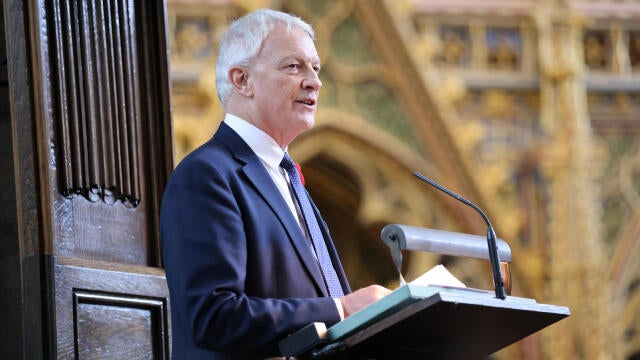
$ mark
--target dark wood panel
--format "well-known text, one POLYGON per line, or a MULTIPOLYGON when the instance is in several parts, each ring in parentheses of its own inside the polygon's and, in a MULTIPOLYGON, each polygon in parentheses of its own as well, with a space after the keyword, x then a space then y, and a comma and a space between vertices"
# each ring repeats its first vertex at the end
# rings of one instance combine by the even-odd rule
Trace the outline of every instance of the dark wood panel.
POLYGON ((101 358, 126 359, 170 359, 170 302, 163 271, 159 269, 134 266, 125 266, 104 262, 99 262, 66 258, 55 258, 54 262, 55 284, 57 351, 58 358, 96 359, 101 358))
POLYGON ((164 302, 156 299, 141 299, 136 297, 78 291, 74 291, 75 299, 77 358, 82 359, 102 359, 107 358, 130 359, 138 359, 161 358, 161 347, 162 336, 156 333, 156 329, 162 329, 165 306, 164 302))
POLYGON ((3 315, 0 325, 0 359, 50 359, 51 338, 47 322, 43 317, 46 308, 41 269, 42 260, 38 253, 42 251, 41 232, 41 221, 39 214, 38 182, 35 149, 32 91, 34 87, 29 69, 30 54, 25 34, 28 30, 28 21, 22 4, 15 0, 0 1, 0 194, 0 271, 0 305, 3 315))
POLYGON ((142 132, 147 137, 143 137, 142 158, 147 160, 149 174, 143 178, 147 181, 148 190, 155 195, 148 198, 149 211, 148 226, 155 241, 151 243, 155 248, 153 264, 157 266, 162 266, 162 261, 159 234, 160 203, 167 179, 173 170, 173 144, 171 126, 171 104, 168 50, 167 18, 165 2, 144 2, 140 1, 135 4, 140 9, 136 14, 138 23, 142 24, 137 40, 139 49, 144 49, 145 56, 139 67, 141 73, 148 74, 140 84, 140 94, 154 94, 155 96, 143 96, 141 110, 146 116, 147 121, 142 121, 142 132))
POLYGON ((161 195, 172 166, 171 127, 165 5, 164 1, 124 0, 5 0, 0 2, 0 38, 0 94, 2 98, 0 113, 0 183, 5 185, 0 198, 14 204, 0 210, 0 258, 4 276, 0 284, 3 308, 11 313, 0 326, 3 343, 0 358, 169 358, 169 299, 161 263, 158 222, 161 195), (120 341, 125 335, 129 342, 120 341))
POLYGON ((72 199, 60 198, 56 203, 56 216, 59 220, 55 223, 57 236, 56 243, 56 256, 76 257, 136 265, 155 264, 154 256, 157 250, 153 247, 152 242, 146 240, 149 236, 148 231, 148 224, 147 201, 143 202, 136 208, 129 208, 120 202, 110 205, 100 202, 93 203, 83 197, 76 197, 72 199))
POLYGON ((140 176, 138 163, 140 122, 138 53, 136 35, 135 9, 131 0, 88 0, 75 2, 53 1, 52 14, 57 21, 53 22, 55 64, 64 66, 52 67, 58 90, 56 125, 58 142, 59 183, 60 191, 66 196, 81 195, 93 202, 101 200, 111 205, 119 200, 128 207, 136 207, 140 201, 140 176))
POLYGON ((52 202, 51 207, 44 201, 45 219, 51 208, 52 230, 51 243, 46 244, 55 255, 146 266, 161 266, 158 223, 160 201, 167 178, 172 169, 171 124, 166 31, 164 3, 135 0, 81 0, 73 1, 53 0, 33 9, 44 25, 38 39, 43 49, 41 62, 41 88, 44 108, 40 142, 50 144, 41 154, 40 165, 48 171, 51 184, 44 184, 52 202))

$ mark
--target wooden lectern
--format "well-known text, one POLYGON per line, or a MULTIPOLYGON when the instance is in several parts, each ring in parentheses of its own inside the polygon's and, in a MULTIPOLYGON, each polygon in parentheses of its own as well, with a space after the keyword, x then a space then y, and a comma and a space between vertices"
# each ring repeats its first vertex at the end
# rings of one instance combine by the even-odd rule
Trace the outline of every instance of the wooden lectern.
MULTIPOLYGON (((483 359, 497 351, 570 315, 569 308, 562 306, 539 304, 533 299, 507 296, 503 299, 496 297, 493 292, 475 289, 443 286, 421 286, 409 284, 400 287, 385 297, 327 329, 323 323, 311 324, 281 341, 279 345, 283 356, 301 359, 455 359, 465 360, 483 359)), ((391 248, 395 260, 400 249, 424 250, 461 256, 484 257, 486 246, 482 239, 463 234, 396 225, 391 225, 383 230, 383 239, 391 248)), ((512 259, 507 243, 499 242, 499 251, 503 254, 502 259, 512 259)))

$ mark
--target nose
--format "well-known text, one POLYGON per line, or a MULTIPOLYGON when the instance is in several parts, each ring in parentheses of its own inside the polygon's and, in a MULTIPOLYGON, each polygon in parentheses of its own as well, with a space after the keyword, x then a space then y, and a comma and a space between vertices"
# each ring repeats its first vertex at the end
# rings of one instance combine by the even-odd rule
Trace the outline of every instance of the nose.
POLYGON ((310 70, 306 76, 304 78, 302 83, 302 87, 306 89, 318 91, 322 86, 322 83, 317 72, 314 70, 310 70))

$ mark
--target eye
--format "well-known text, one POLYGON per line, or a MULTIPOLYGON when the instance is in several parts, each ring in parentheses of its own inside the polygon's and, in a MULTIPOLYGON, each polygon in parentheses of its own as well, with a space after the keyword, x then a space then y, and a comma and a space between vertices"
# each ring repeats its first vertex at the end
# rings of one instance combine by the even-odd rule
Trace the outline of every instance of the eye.
POLYGON ((291 64, 287 65, 287 68, 292 69, 296 69, 300 66, 299 65, 294 63, 295 64, 291 64))
POLYGON ((321 69, 321 67, 316 65, 314 67, 313 65, 313 70, 317 73, 319 73, 321 69))

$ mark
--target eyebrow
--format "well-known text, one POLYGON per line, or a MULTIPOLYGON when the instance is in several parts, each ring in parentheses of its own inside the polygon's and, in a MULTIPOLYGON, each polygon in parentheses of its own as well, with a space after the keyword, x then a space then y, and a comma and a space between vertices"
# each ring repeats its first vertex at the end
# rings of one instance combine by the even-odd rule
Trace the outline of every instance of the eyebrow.
POLYGON ((279 62, 281 63, 289 61, 291 59, 293 59, 297 61, 308 62, 313 63, 318 65, 322 64, 319 57, 309 57, 297 54, 291 53, 293 54, 289 54, 282 57, 279 62))

